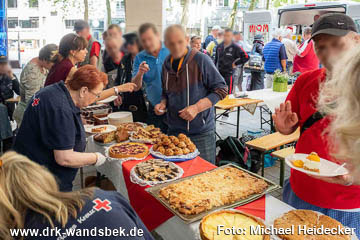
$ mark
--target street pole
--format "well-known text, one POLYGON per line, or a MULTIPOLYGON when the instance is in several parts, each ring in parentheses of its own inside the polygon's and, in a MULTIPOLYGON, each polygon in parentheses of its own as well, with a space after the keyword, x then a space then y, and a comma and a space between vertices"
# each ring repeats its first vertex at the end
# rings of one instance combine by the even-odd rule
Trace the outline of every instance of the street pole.
POLYGON ((21 68, 22 68, 21 61, 21 52, 20 45, 21 47, 20 40, 20 30, 18 30, 18 59, 20 67, 21 68))

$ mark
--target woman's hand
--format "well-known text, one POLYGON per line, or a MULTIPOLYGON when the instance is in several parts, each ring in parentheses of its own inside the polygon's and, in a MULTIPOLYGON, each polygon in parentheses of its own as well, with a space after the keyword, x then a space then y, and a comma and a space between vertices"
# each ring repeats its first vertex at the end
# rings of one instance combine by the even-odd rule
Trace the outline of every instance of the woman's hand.
POLYGON ((159 116, 164 114, 166 111, 166 101, 164 100, 159 103, 160 104, 155 105, 154 110, 156 115, 160 115, 159 116))
POLYGON ((127 83, 117 86, 118 91, 121 92, 133 92, 137 86, 135 83, 127 83))

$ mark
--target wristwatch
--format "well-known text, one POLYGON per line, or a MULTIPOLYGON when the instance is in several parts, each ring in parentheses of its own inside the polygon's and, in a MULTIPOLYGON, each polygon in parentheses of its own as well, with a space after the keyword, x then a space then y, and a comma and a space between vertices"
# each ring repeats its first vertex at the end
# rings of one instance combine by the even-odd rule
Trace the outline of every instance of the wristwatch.
POLYGON ((117 87, 113 87, 115 94, 117 97, 119 95, 119 91, 117 87))

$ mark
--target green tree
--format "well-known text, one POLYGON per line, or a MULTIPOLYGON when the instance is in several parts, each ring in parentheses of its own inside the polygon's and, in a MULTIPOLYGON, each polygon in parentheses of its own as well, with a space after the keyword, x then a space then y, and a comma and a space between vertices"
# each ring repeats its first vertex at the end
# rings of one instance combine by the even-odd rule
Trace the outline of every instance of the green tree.
POLYGON ((229 28, 233 29, 235 25, 235 21, 237 13, 239 0, 234 0, 234 2, 232 10, 230 17, 229 26, 229 28))
POLYGON ((258 2, 258 0, 251 0, 250 5, 248 11, 253 11, 255 8, 258 2))
POLYGON ((107 17, 107 25, 110 25, 112 21, 111 10, 111 4, 110 0, 106 0, 107 17))
POLYGON ((182 0, 183 8, 181 19, 181 25, 184 26, 185 30, 187 27, 188 22, 189 8, 189 0, 182 0))

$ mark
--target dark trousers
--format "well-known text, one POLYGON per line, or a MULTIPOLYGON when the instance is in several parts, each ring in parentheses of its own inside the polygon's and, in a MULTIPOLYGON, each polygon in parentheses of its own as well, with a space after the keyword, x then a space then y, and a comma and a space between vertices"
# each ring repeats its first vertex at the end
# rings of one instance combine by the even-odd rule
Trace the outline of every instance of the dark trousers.
POLYGON ((154 125, 155 127, 160 128, 163 133, 167 133, 168 129, 168 127, 166 121, 166 114, 164 114, 160 116, 156 115, 154 111, 154 106, 152 106, 149 102, 149 110, 148 108, 146 123, 150 125, 154 125))
POLYGON ((200 157, 215 165, 216 153, 216 141, 215 130, 211 130, 204 133, 195 134, 189 135, 185 132, 173 131, 169 130, 167 134, 176 136, 180 133, 183 133, 188 136, 198 149, 200 153, 200 157))
POLYGON ((228 75, 230 74, 221 74, 223 77, 228 87, 228 94, 231 94, 233 90, 232 88, 233 86, 233 76, 232 74, 228 75))
POLYGON ((255 72, 251 72, 251 80, 250 91, 258 90, 263 89, 264 89, 264 72, 257 72, 253 71, 255 72))

